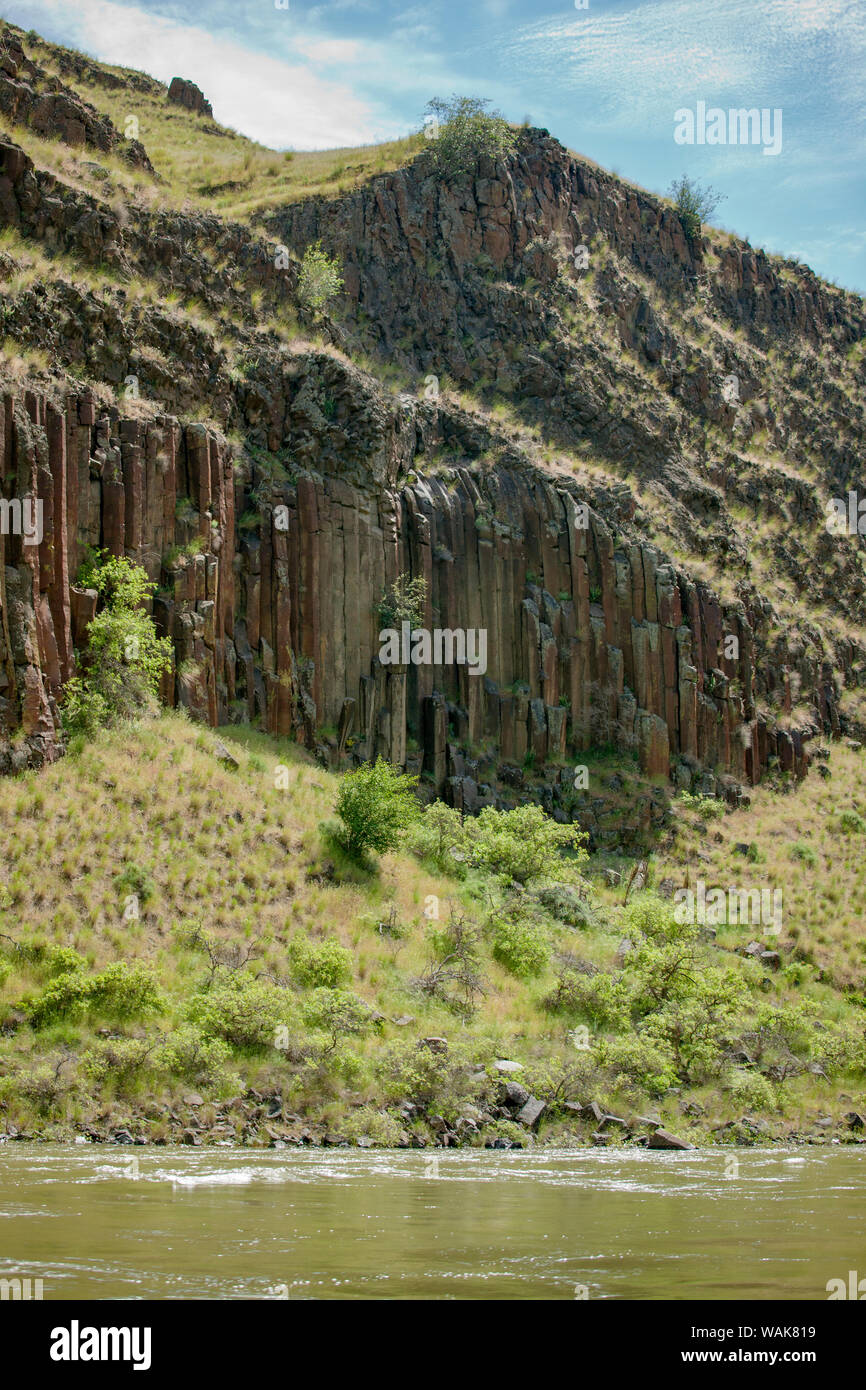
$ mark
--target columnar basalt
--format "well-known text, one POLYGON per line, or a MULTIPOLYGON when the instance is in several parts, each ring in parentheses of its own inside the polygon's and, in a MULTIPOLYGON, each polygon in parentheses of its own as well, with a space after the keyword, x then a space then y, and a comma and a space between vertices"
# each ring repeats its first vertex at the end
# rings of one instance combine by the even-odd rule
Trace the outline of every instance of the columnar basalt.
MULTIPOLYGON (((176 658, 162 695, 210 724, 258 718, 269 731, 319 745, 334 763, 378 755, 425 772, 436 791, 472 809, 498 795, 495 766, 556 765, 597 744, 634 751, 643 769, 691 785, 696 776, 720 792, 757 780, 772 758, 799 776, 809 761, 802 731, 783 729, 768 707, 791 708, 785 652, 763 665, 755 653, 762 615, 722 606, 710 590, 670 564, 654 547, 628 538, 581 497, 574 483, 531 467, 465 466, 425 476, 398 416, 362 462, 347 447, 343 466, 275 481, 208 427, 167 416, 126 418, 85 391, 52 400, 33 391, 4 394, 0 407, 2 496, 37 496, 43 504, 44 534, 38 546, 12 534, 0 538, 0 766, 8 771, 57 756, 61 696, 95 608, 95 595, 74 584, 87 545, 136 560, 159 586, 152 603, 155 622, 172 640, 176 658), (403 573, 425 578, 427 628, 486 630, 488 665, 483 677, 459 665, 384 666, 379 659, 379 603, 403 573), (467 758, 485 748, 491 768, 488 791, 466 772, 467 758)), ((815 726, 838 731, 835 681, 816 652, 801 654, 798 668, 814 702, 815 726)), ((295 404, 310 383, 296 383, 295 404)))

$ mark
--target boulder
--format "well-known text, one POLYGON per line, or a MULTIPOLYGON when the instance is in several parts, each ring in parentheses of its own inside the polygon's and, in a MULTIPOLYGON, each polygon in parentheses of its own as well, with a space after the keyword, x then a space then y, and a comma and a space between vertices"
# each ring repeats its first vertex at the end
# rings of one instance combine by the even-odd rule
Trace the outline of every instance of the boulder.
POLYGON ((686 1150, 693 1149, 693 1145, 675 1136, 663 1128, 659 1128, 654 1131, 648 1140, 647 1147, 654 1149, 667 1150, 686 1150))

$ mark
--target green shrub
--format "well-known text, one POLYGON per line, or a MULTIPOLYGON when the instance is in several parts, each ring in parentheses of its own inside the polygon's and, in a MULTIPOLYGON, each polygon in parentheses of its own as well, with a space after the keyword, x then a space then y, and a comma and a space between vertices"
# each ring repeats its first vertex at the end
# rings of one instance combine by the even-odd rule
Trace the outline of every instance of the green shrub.
POLYGON ((87 961, 79 952, 70 947, 51 945, 46 951, 41 963, 47 978, 52 978, 86 969, 87 961))
POLYGON ((330 257, 319 242, 306 247, 302 260, 298 283, 297 294, 299 302, 309 308, 316 310, 320 309, 342 289, 344 282, 340 272, 340 262, 335 258, 330 257))
POLYGON ((777 1105, 775 1092, 770 1082, 761 1073, 735 1070, 730 1074, 729 1081, 731 1094, 735 1104, 744 1106, 748 1109, 775 1110, 777 1105))
POLYGON ((228 1064, 231 1058, 231 1047, 223 1038, 207 1035, 194 1025, 185 1024, 169 1034, 154 1055, 154 1064, 167 1073, 191 1083, 217 1087, 228 1084, 232 1076, 228 1069, 228 1064))
POLYGON ((591 906, 581 895, 579 890, 568 885, 549 885, 541 889, 537 894, 538 902, 558 921, 572 928, 582 928, 597 927, 601 925, 591 906))
POLYGON ((671 1087, 677 1085, 678 1077, 670 1050, 661 1041, 635 1035, 599 1039, 592 1048, 592 1055, 599 1066, 608 1069, 612 1077, 612 1088, 617 1091, 627 1082, 637 1083, 649 1096, 660 1097, 671 1087))
POLYGON ((390 589, 383 597, 378 606, 378 618, 383 628, 400 628, 402 623, 407 620, 413 628, 423 624, 427 597, 427 582, 422 576, 411 578, 405 573, 401 573, 390 589))
POLYGON ((301 985, 333 990, 352 978, 352 954, 335 940, 327 940, 317 945, 304 938, 295 938, 289 945, 288 952, 293 978, 301 985))
POLYGON ((290 1024, 294 1010, 293 1001, 286 991, 268 982, 234 975, 229 981, 191 999, 185 1009, 186 1020, 196 1025, 205 1039, 219 1038, 235 1048, 259 1051, 272 1047, 279 1027, 290 1024))
POLYGON ((845 833, 851 833, 862 834, 866 833, 866 821, 858 812, 849 810, 842 813, 839 821, 840 829, 845 833))
POLYGON ((40 995, 23 1000, 24 1011, 32 1027, 39 1029, 59 1020, 75 1021, 92 1014, 120 1021, 158 1011, 161 1003, 155 979, 147 967, 114 961, 97 975, 88 976, 76 965, 51 979, 40 995))
POLYGON ((578 879, 578 867, 588 856, 583 844, 587 836, 576 826, 559 824, 546 815, 541 806, 530 804, 510 810, 499 811, 491 807, 485 807, 476 819, 466 826, 470 844, 470 858, 472 863, 504 878, 522 884, 545 879, 578 879), (560 852, 565 849, 573 851, 569 860, 560 852))
POLYGON ((461 878, 465 873, 464 863, 466 856, 467 835, 461 814, 457 809, 437 800, 426 806, 412 832, 412 849, 420 857, 442 872, 461 878))
POLYGON ((139 716, 154 703, 163 673, 171 667, 172 649, 170 638, 158 638, 154 624, 145 609, 156 587, 141 567, 122 557, 109 557, 103 552, 93 550, 80 571, 79 583, 98 591, 101 607, 87 629, 87 644, 78 673, 66 684, 62 718, 67 731, 92 737, 97 730, 139 716))
POLYGON ((817 864, 817 855, 812 847, 802 842, 796 842, 791 849, 791 854, 793 858, 805 863, 810 867, 815 867, 817 864))
POLYGON ((342 777, 335 810, 343 823, 342 841, 347 851, 353 858, 361 858, 368 849, 380 854, 396 848, 407 829, 418 820, 419 809, 413 793, 419 779, 406 775, 380 757, 375 764, 366 764, 342 777))
POLYGON ((717 208, 724 195, 719 194, 710 187, 701 185, 699 181, 693 180, 687 175, 683 175, 671 183, 668 195, 674 203, 686 236, 690 241, 694 241, 700 234, 702 222, 707 220, 717 208))
POLYGON ((365 1001, 351 991, 331 988, 317 988, 309 999, 305 1001, 302 1010, 303 1021, 309 1027, 328 1035, 330 1039, 330 1048, 332 1051, 343 1037, 363 1033, 370 1026, 372 1011, 365 1001))
POLYGON ((495 913, 491 919, 493 957, 518 978, 527 978, 539 975, 548 963, 549 955, 549 945, 537 928, 523 921, 495 913))
POLYGON ((453 175, 472 171, 481 156, 485 155, 495 159, 505 156, 513 149, 516 142, 516 133, 500 113, 490 108, 490 102, 480 98, 454 95, 449 101, 436 98, 429 102, 427 108, 427 130, 434 136, 430 143, 430 151, 435 167, 445 175, 453 175))

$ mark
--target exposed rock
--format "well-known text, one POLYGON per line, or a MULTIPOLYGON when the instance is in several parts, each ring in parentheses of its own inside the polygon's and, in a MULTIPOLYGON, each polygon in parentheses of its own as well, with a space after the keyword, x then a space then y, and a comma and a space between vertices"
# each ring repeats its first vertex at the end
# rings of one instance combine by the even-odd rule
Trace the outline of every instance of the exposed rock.
POLYGON ((198 86, 190 80, 178 77, 173 77, 169 86, 167 95, 169 101, 195 113, 212 118, 213 112, 210 102, 206 99, 198 86))
POLYGON ((693 1149, 693 1145, 675 1136, 663 1128, 657 1128, 650 1136, 646 1146, 653 1149, 671 1149, 682 1150, 693 1149))

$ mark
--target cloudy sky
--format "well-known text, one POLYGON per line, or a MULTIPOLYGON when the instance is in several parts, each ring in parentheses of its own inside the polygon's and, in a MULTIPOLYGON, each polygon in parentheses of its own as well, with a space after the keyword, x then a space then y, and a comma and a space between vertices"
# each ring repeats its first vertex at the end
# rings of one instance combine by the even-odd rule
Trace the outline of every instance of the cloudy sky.
POLYGON ((770 250, 798 257, 846 287, 866 292, 866 0, 590 0, 581 10, 568 0, 306 0, 116 0, 0 0, 4 18, 106 61, 141 68, 166 81, 176 74, 195 79, 212 102, 217 119, 274 148, 321 148, 393 137, 420 126, 427 100, 456 92, 487 97, 511 119, 545 126, 568 146, 650 189, 661 192, 683 171, 707 181, 725 195, 714 220, 770 250), (782 145, 778 155, 764 155, 761 144, 678 144, 674 138, 676 111, 709 107, 781 110, 782 145))

